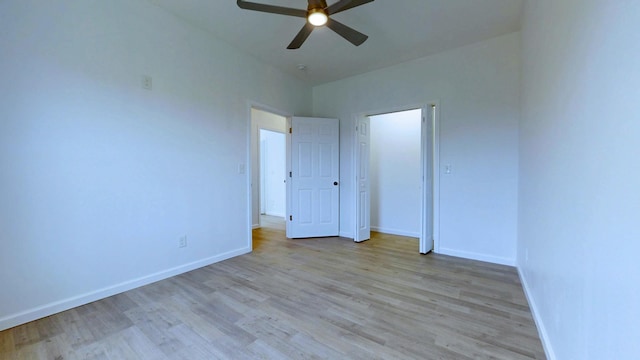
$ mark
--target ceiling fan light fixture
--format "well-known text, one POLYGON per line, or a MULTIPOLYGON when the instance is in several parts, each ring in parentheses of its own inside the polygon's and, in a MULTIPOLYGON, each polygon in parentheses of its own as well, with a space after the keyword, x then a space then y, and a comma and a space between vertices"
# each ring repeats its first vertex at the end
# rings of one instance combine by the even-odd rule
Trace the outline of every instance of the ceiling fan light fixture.
POLYGON ((309 10, 308 16, 307 18, 310 24, 314 25, 315 26, 322 26, 326 24, 328 20, 328 17, 324 9, 318 8, 317 9, 313 9, 309 10))
POLYGON ((346 25, 332 19, 331 16, 341 12, 373 2, 374 0, 336 0, 331 6, 327 6, 327 0, 307 0, 307 10, 257 3, 244 0, 237 0, 237 4, 241 9, 250 10, 283 15, 306 19, 305 23, 293 40, 286 48, 291 50, 299 49, 316 27, 325 26, 340 36, 354 45, 358 46, 365 42, 369 37, 346 25))

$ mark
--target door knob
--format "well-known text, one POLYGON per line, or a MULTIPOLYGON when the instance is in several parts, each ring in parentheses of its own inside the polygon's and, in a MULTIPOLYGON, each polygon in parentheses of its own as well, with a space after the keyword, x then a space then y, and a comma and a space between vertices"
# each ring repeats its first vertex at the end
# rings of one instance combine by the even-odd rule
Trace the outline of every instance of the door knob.
POLYGON ((339 185, 338 184, 338 182, 336 181, 332 184, 335 186, 339 185))

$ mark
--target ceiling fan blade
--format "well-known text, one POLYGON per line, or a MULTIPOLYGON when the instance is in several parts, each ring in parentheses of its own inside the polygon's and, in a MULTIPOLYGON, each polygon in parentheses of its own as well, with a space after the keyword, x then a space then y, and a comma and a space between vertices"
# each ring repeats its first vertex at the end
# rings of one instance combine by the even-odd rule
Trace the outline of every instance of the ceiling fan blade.
POLYGON ((365 42, 368 38, 368 36, 361 33, 337 21, 333 20, 330 17, 326 24, 329 28, 353 44, 353 45, 358 46, 365 42))
POLYGON ((311 33, 315 27, 316 26, 314 26, 307 22, 286 49, 297 49, 301 47, 301 46, 311 33))
POLYGON ((375 0, 340 0, 327 8, 326 11, 328 15, 332 15, 352 8, 366 4, 375 0))
POLYGON ((305 10, 296 9, 284 7, 270 5, 248 2, 241 0, 237 0, 237 4, 240 8, 248 10, 252 10, 283 15, 307 18, 307 11, 305 10))

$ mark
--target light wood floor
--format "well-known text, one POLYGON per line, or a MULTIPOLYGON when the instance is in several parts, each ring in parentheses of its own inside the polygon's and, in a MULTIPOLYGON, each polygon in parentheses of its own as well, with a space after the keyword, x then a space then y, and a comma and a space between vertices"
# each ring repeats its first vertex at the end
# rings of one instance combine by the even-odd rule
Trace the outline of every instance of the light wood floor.
POLYGON ((284 231, 286 227, 285 220, 283 217, 280 217, 268 215, 260 215, 260 223, 262 228, 268 228, 273 229, 280 230, 284 231))
POLYGON ((254 230, 254 252, 17 327, 0 333, 0 359, 267 359, 544 359, 543 350, 517 275, 513 268, 437 255, 419 255, 417 240, 374 233, 372 240, 359 244, 343 238, 286 240, 283 231, 275 226, 254 230))

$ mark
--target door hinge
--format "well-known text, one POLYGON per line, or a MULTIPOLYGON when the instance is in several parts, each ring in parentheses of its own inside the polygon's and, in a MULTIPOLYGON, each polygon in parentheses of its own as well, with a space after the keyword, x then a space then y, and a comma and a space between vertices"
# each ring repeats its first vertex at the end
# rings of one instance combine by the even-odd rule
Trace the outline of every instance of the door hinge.
POLYGON ((289 172, 289 176, 291 179, 292 175, 292 172, 289 172))
POLYGON ((290 215, 289 220, 292 221, 292 215, 290 215))
POLYGON ((292 128, 289 128, 289 133, 292 134, 292 128))
POLYGON ((423 116, 422 121, 425 122, 426 120, 425 116, 424 118, 423 116))

